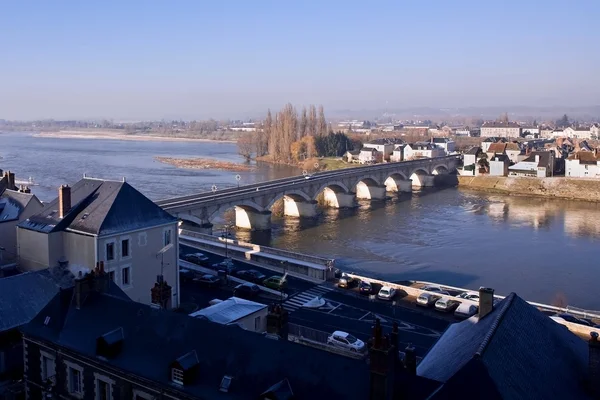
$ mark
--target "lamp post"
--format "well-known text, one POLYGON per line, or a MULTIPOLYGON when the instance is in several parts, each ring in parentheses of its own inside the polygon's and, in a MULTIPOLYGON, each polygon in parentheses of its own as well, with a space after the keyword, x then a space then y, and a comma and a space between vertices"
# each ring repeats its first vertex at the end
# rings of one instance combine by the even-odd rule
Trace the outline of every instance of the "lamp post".
POLYGON ((286 278, 286 272, 288 264, 288 261, 284 260, 282 261, 280 261, 280 262, 282 269, 282 278, 281 280, 279 290, 280 288, 280 301, 282 304, 284 299, 283 296, 284 292, 283 283, 286 278))

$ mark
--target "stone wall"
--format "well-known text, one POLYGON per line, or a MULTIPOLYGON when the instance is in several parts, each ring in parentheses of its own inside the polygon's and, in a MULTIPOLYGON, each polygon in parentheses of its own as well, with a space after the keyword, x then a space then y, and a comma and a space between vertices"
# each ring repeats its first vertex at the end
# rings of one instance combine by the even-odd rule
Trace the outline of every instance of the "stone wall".
POLYGON ((458 176, 459 188, 464 188, 511 195, 534 196, 600 202, 600 179, 586 178, 575 178, 555 177, 545 178, 511 177, 473 176, 458 176))

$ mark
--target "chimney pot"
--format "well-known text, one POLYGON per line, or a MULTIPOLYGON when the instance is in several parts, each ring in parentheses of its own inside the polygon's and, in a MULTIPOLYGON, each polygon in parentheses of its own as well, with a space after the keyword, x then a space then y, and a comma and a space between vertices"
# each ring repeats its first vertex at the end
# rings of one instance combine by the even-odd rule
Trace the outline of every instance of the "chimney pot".
POLYGON ((415 348, 412 344, 408 344, 408 345, 405 350, 405 360, 404 358, 405 367, 409 373, 414 374, 416 374, 416 357, 415 348))
POLYGON ((493 310, 494 290, 493 288, 480 287, 479 292, 479 313, 478 315, 479 319, 483 318, 493 310))
POLYGON ((61 185, 59 189, 59 217, 64 218, 68 213, 71 209, 71 188, 67 185, 61 185))

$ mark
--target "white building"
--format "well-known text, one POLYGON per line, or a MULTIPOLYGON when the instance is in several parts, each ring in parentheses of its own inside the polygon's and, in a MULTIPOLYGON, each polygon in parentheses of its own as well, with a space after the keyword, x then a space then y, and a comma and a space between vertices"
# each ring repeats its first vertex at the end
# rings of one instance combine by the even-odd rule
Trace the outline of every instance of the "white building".
POLYGON ((360 152, 358 159, 360 164, 372 164, 382 160, 382 154, 377 151, 376 149, 368 147, 363 147, 360 152))
POLYGON ((268 306, 263 304, 235 297, 230 298, 188 315, 191 317, 198 318, 206 318, 212 322, 224 325, 236 325, 246 330, 259 333, 266 333, 267 324, 268 306))
POLYGON ((78 266, 92 271, 98 263, 102 262, 105 270, 111 278, 132 300, 147 304, 159 304, 166 309, 179 307, 178 220, 124 181, 112 181, 89 178, 84 178, 71 187, 64 185, 59 188, 59 197, 44 206, 43 210, 17 225, 17 242, 20 268, 24 270, 37 270, 60 265, 78 266))
POLYGON ((512 176, 541 177, 547 177, 552 176, 555 163, 555 153, 552 151, 537 151, 531 152, 528 157, 512 166, 509 167, 509 175, 512 176))
POLYGON ((569 127, 565 129, 564 128, 563 135, 569 138, 582 139, 591 139, 591 133, 592 133, 590 128, 585 128, 579 127, 575 128, 571 127, 569 127))
POLYGON ((489 162, 489 176, 508 176, 508 169, 510 164, 510 160, 506 154, 500 154, 493 157, 489 159, 488 164, 489 162))
POLYGON ((490 146, 495 143, 506 143, 506 139, 497 137, 488 137, 481 142, 481 148, 484 152, 488 152, 490 146))
POLYGON ((593 138, 597 139, 600 138, 600 123, 596 123, 591 126, 590 130, 592 137, 593 138))
POLYGON ((445 152, 443 148, 435 146, 435 145, 429 142, 419 142, 412 144, 407 144, 404 148, 404 160, 409 160, 421 158, 428 158, 441 157, 445 156, 445 152))
POLYGON ((600 156, 597 150, 592 152, 588 151, 580 151, 573 154, 565 160, 565 177, 572 177, 600 178, 600 156))
POLYGON ((367 148, 372 148, 376 150, 382 154, 384 159, 389 157, 392 153, 394 149, 395 145, 394 143, 386 139, 377 139, 368 142, 363 145, 367 148))
POLYGON ((516 138, 520 137, 521 133, 521 129, 520 125, 514 122, 499 122, 486 122, 482 125, 481 130, 481 137, 497 137, 512 138, 516 138))
POLYGON ((432 139, 432 141, 434 145, 438 147, 443 148, 446 154, 450 154, 455 152, 455 141, 445 137, 437 137, 432 139))
POLYGON ((539 127, 531 126, 522 126, 521 128, 523 136, 524 135, 530 135, 534 138, 537 134, 539 136, 541 132, 539 127))
POLYGON ((400 145, 396 145, 394 149, 390 158, 391 162, 397 162, 404 161, 404 150, 407 145, 406 144, 402 144, 400 145))
POLYGON ((465 166, 476 165, 479 158, 483 153, 482 149, 480 147, 474 146, 465 153, 464 152, 463 159, 463 165, 465 166))

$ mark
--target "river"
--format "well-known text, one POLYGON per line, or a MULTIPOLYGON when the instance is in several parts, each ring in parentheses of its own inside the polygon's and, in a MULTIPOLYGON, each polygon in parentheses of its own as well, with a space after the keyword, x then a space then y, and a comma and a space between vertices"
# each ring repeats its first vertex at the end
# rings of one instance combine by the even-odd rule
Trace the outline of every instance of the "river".
MULTIPOLYGON (((501 196, 453 189, 420 191, 379 202, 366 202, 354 210, 326 210, 315 220, 297 220, 274 217, 271 234, 238 232, 237 236, 261 244, 338 258, 347 269, 390 280, 410 279, 423 280, 476 289, 480 286, 488 286, 505 295, 513 291, 529 300, 553 304, 559 297, 571 305, 600 311, 600 300, 597 296, 600 271, 600 204, 547 199, 501 196)), ((47 201, 55 197, 59 184, 78 181, 85 172, 89 176, 116 179, 126 177, 128 182, 152 199, 156 199, 208 190, 215 184, 218 188, 236 186, 235 173, 229 171, 187 170, 156 162, 154 156, 213 158, 226 161, 243 161, 236 153, 236 144, 205 142, 165 142, 40 138, 21 133, 0 134, 0 169, 15 171, 19 180, 32 176, 39 185, 31 188, 41 199, 47 201)), ((254 172, 240 172, 242 185, 300 173, 296 168, 259 165, 254 172)))

